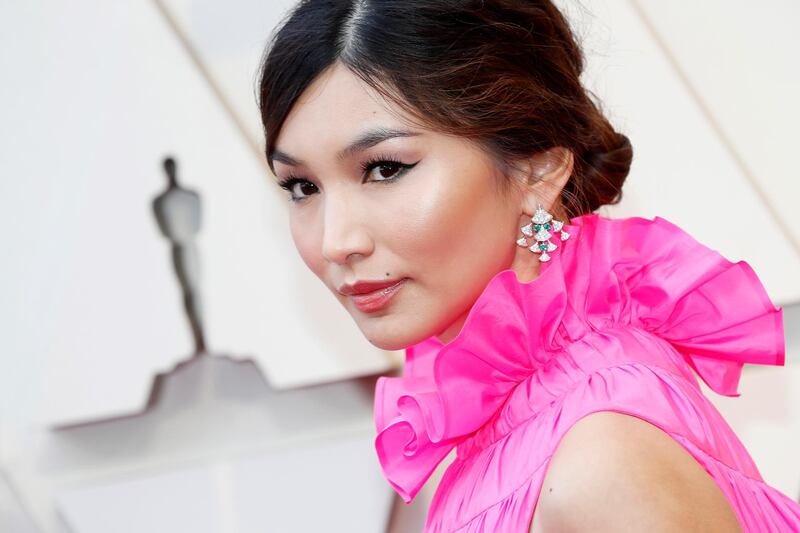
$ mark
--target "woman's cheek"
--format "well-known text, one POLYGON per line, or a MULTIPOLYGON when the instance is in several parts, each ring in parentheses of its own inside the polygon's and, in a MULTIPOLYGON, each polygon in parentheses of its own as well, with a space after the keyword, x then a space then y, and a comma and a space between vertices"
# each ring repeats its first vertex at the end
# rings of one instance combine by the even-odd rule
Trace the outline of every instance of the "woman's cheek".
POLYGON ((321 252, 321 228, 314 227, 313 218, 309 223, 309 217, 305 214, 292 214, 290 217, 290 227, 291 235, 297 251, 308 268, 318 276, 322 277, 324 270, 324 259, 321 252))

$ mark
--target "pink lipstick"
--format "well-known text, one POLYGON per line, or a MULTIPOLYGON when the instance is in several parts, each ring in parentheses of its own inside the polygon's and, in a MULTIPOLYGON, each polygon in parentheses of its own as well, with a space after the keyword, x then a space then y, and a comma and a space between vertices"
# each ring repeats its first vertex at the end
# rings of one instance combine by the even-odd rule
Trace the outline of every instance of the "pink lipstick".
POLYGON ((375 290, 371 292, 362 293, 349 295, 354 304, 363 312, 373 312, 383 308, 388 305, 392 298, 404 285, 407 278, 404 278, 392 284, 375 290))

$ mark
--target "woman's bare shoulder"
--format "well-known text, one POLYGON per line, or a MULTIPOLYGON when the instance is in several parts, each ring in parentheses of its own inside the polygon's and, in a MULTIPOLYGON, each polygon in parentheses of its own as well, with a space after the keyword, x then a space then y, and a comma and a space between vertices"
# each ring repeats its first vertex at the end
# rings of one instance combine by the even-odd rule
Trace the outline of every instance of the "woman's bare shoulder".
POLYGON ((645 531, 654 532, 741 532, 740 527, 730 504, 714 480, 687 450, 660 428, 641 418, 616 412, 602 411, 585 416, 573 425, 560 442, 548 466, 530 529, 530 533, 567 532, 645 531))

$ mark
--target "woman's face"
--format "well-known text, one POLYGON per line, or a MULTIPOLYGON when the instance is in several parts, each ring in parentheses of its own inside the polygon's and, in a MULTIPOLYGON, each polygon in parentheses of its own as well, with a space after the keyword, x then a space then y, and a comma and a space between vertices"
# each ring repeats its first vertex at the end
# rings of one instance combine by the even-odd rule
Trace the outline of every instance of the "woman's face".
POLYGON ((530 221, 530 198, 502 193, 498 180, 502 179, 488 157, 467 140, 407 125, 401 109, 386 101, 338 62, 321 76, 301 95, 287 118, 276 142, 275 171, 279 181, 293 176, 302 180, 291 185, 290 224, 293 240, 303 260, 349 312, 372 345, 388 350, 399 350, 433 335, 447 343, 458 333, 474 301, 497 272, 514 265, 521 279, 538 275, 537 255, 515 244, 521 226, 530 221), (365 281, 389 281, 405 280, 387 301, 359 303, 351 296, 338 292, 342 285, 365 281))

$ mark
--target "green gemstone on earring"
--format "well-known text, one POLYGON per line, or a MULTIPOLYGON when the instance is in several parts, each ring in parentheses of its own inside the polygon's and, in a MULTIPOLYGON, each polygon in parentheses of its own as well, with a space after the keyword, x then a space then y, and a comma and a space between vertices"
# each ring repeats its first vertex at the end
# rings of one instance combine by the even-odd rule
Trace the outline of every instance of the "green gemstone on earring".
POLYGON ((534 228, 537 230, 535 231, 539 231, 541 229, 541 225, 537 225, 539 224, 535 225, 534 228))
POLYGON ((541 243, 539 246, 541 250, 545 250, 547 247, 548 246, 544 243, 541 243))
POLYGON ((551 226, 548 222, 546 225, 545 223, 545 228, 549 230, 551 227, 551 226))

